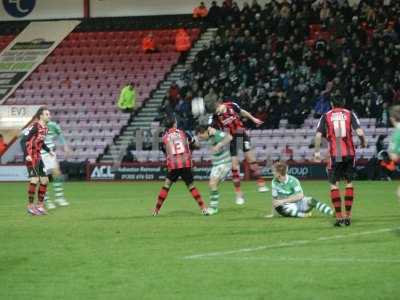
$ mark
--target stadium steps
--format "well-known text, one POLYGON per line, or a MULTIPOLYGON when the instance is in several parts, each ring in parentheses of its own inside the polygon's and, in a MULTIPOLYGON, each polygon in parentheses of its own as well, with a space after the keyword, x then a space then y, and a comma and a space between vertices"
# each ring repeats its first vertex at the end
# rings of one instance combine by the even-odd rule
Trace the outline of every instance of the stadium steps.
POLYGON ((204 45, 209 45, 212 40, 214 40, 215 37, 217 33, 218 28, 208 28, 207 30, 201 37, 194 45, 191 52, 189 53, 185 66, 188 67, 192 64, 197 54, 203 49, 204 45))
POLYGON ((209 28, 204 32, 194 44, 188 55, 186 62, 183 64, 177 64, 173 69, 160 84, 158 89, 154 91, 151 98, 147 101, 130 123, 125 128, 121 134, 115 139, 113 144, 110 146, 101 159, 102 162, 117 162, 121 161, 126 152, 127 147, 131 144, 136 142, 137 129, 150 130, 152 122, 158 114, 158 110, 161 105, 164 98, 168 93, 168 91, 173 81, 177 81, 185 70, 190 67, 199 51, 202 51, 204 44, 209 44, 211 40, 213 40, 217 30, 216 28, 209 28))

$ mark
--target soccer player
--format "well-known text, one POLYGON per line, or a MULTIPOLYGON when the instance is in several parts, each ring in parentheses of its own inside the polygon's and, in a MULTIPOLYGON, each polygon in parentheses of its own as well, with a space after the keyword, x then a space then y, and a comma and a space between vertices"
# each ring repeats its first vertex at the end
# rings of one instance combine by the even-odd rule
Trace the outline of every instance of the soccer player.
MULTIPOLYGON (((42 149, 41 154, 42 160, 44 164, 45 170, 48 175, 51 174, 53 178, 52 185, 54 193, 54 204, 51 200, 49 196, 49 192, 46 193, 45 201, 48 209, 52 209, 56 208, 56 204, 60 206, 67 206, 69 205, 68 201, 64 197, 63 178, 58 161, 56 155, 51 155, 42 149)), ((48 129, 47 135, 45 139, 45 143, 49 149, 55 152, 56 147, 55 143, 57 138, 59 140, 61 145, 63 145, 65 153, 69 153, 71 152, 68 146, 66 145, 64 136, 60 127, 57 123, 53 121, 49 121, 47 125, 48 129)))
POLYGON ((286 217, 297 217, 302 218, 311 216, 311 210, 315 208, 322 213, 329 216, 333 216, 333 210, 327 205, 311 197, 305 197, 299 180, 293 176, 287 174, 288 168, 284 162, 276 162, 273 167, 273 173, 274 177, 272 181, 272 196, 273 200, 272 204, 273 206, 272 213, 266 217, 273 217, 275 211, 280 215, 286 217))
POLYGON ((54 156, 54 152, 44 143, 45 138, 48 132, 47 125, 50 119, 50 111, 46 108, 42 107, 37 112, 35 116, 36 120, 24 135, 21 140, 21 145, 23 150, 27 168, 30 179, 28 190, 28 203, 27 210, 30 215, 42 215, 47 213, 44 204, 44 197, 47 190, 48 178, 44 169, 44 165, 41 156, 41 149, 43 149, 50 154, 54 156), (37 206, 34 205, 34 200, 36 188, 39 183, 38 193, 37 195, 38 201, 37 206))
POLYGON ((320 148, 322 137, 326 138, 329 144, 329 159, 327 168, 330 185, 330 195, 333 206, 335 210, 336 220, 334 226, 338 227, 351 225, 351 212, 354 199, 354 190, 352 182, 354 173, 355 155, 355 147, 353 141, 353 128, 360 139, 362 148, 367 146, 367 141, 358 119, 354 112, 344 109, 342 101, 339 97, 333 97, 330 104, 333 108, 322 116, 318 124, 315 140, 315 151, 314 155, 315 161, 320 162, 321 160, 320 148), (339 188, 339 182, 343 177, 346 181, 345 194, 345 216, 342 215, 342 203, 339 188))
MULTIPOLYGON (((391 141, 389 147, 389 153, 390 157, 393 161, 398 162, 400 158, 400 105, 396 105, 390 108, 390 118, 391 122, 395 128, 395 130, 391 137, 391 141)), ((399 202, 400 200, 400 187, 398 187, 397 191, 397 195, 399 202)))
POLYGON ((244 125, 240 118, 241 116, 247 118, 257 125, 261 125, 263 122, 253 116, 248 112, 240 108, 240 107, 237 103, 228 101, 218 105, 216 109, 216 113, 214 116, 215 125, 222 130, 229 132, 233 138, 230 144, 230 152, 232 159, 232 179, 235 189, 236 195, 237 193, 236 203, 240 205, 244 204, 245 201, 240 188, 240 166, 238 156, 238 147, 242 148, 245 158, 249 164, 252 175, 257 179, 258 189, 259 192, 264 192, 268 191, 260 172, 259 167, 255 159, 255 155, 251 148, 250 139, 246 132, 244 125))
POLYGON ((195 142, 193 138, 183 131, 177 128, 177 123, 174 118, 170 118, 165 123, 167 129, 162 138, 163 148, 166 154, 168 172, 164 184, 159 193, 155 208, 153 213, 154 217, 158 215, 161 208, 168 195, 168 193, 173 183, 175 183, 181 176, 192 196, 198 204, 203 214, 208 216, 208 210, 199 192, 193 183, 192 164, 192 159, 190 147, 194 145, 195 142))
POLYGON ((211 147, 212 157, 212 167, 209 180, 210 196, 209 208, 208 210, 211 215, 218 213, 219 199, 218 185, 226 179, 230 172, 232 167, 231 158, 229 150, 229 145, 232 139, 232 137, 229 133, 225 133, 210 126, 206 125, 200 125, 196 130, 196 134, 200 140, 208 141, 211 147))

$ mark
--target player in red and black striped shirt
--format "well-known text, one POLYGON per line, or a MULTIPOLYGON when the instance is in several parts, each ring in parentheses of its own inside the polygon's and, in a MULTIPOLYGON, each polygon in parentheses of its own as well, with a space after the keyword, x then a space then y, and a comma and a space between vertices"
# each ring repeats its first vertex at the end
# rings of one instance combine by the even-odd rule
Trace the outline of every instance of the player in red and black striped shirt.
POLYGON ((47 189, 48 179, 40 153, 42 148, 43 149, 53 155, 55 154, 45 145, 44 141, 48 131, 47 124, 50 119, 50 113, 48 109, 44 108, 40 108, 35 116, 36 120, 21 138, 21 146, 23 150, 26 164, 30 181, 28 189, 28 205, 27 209, 28 213, 34 215, 47 214, 44 205, 44 199, 47 189), (39 183, 38 196, 38 205, 34 206, 34 197, 38 183, 39 183))
POLYGON ((166 127, 167 129, 162 138, 163 148, 165 152, 166 156, 168 173, 166 177, 164 185, 160 190, 153 214, 154 216, 158 215, 162 205, 168 195, 171 185, 181 177, 189 190, 201 209, 203 214, 208 215, 208 210, 199 192, 193 183, 192 164, 192 157, 190 148, 194 143, 194 139, 183 131, 177 128, 176 119, 172 118, 166 121, 166 127))
POLYGON ((320 146, 322 137, 326 138, 329 144, 329 152, 328 171, 329 181, 331 185, 331 200, 336 212, 336 219, 335 226, 341 226, 344 224, 348 227, 351 223, 351 212, 354 196, 354 189, 352 183, 352 179, 354 174, 355 152, 355 147, 353 141, 353 128, 360 139, 362 147, 366 147, 367 143, 366 138, 355 113, 344 108, 341 99, 334 97, 331 102, 332 109, 322 116, 318 124, 317 132, 315 140, 315 161, 321 161, 320 146), (345 199, 345 209, 346 213, 344 219, 342 213, 342 206, 339 188, 339 182, 342 178, 346 180, 345 199))
POLYGON ((253 177, 257 179, 258 189, 261 192, 265 192, 269 190, 265 185, 265 181, 262 179, 258 164, 257 164, 254 153, 251 148, 250 139, 246 132, 244 125, 241 119, 241 116, 247 118, 257 125, 261 125, 263 122, 253 116, 245 110, 241 109, 237 103, 230 101, 226 101, 217 106, 216 113, 214 117, 214 126, 221 129, 221 130, 228 131, 233 138, 230 144, 230 152, 232 159, 232 180, 235 187, 236 195, 237 195, 236 202, 238 204, 244 204, 244 200, 243 195, 240 189, 240 164, 238 156, 238 149, 241 148, 248 163, 253 177))

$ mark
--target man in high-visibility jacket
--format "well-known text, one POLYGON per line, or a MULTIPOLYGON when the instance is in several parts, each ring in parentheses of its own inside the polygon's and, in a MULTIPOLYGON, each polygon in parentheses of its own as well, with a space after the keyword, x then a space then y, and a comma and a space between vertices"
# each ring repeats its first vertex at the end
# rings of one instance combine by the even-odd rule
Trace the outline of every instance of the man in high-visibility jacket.
POLYGON ((187 32, 183 29, 179 29, 176 35, 175 43, 176 47, 176 50, 179 52, 184 52, 188 51, 191 47, 191 41, 190 37, 187 32))
POLYGON ((136 91, 135 91, 133 83, 129 83, 131 84, 126 85, 121 91, 118 101, 118 107, 125 112, 132 112, 135 106, 136 100, 136 91))
POLYGON ((201 2, 199 6, 194 8, 193 11, 193 18, 197 19, 201 19, 207 17, 208 13, 208 9, 207 8, 204 4, 204 2, 201 2))
POLYGON ((152 33, 149 33, 148 35, 143 38, 142 43, 142 48, 143 52, 148 53, 149 53, 157 51, 156 42, 152 33))
POLYGON ((179 29, 176 35, 175 41, 176 51, 181 53, 181 54, 179 58, 179 63, 181 63, 185 61, 187 56, 188 51, 191 47, 191 41, 190 37, 187 32, 183 29, 179 29))

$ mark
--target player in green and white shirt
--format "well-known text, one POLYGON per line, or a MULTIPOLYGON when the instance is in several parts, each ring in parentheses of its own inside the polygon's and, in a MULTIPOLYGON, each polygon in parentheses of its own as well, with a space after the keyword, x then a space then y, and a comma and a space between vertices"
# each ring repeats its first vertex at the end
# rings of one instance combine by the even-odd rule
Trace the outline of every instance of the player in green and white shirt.
MULTIPOLYGON (((52 156, 46 152, 42 150, 41 154, 45 169, 48 175, 52 175, 53 179, 52 183, 52 187, 54 194, 54 201, 57 205, 62 206, 67 206, 69 205, 68 201, 64 197, 63 178, 58 161, 56 155, 52 156)), ((66 144, 61 128, 56 122, 50 121, 48 124, 48 133, 45 139, 45 143, 54 153, 56 149, 56 141, 58 140, 64 148, 64 150, 67 154, 70 153, 70 149, 66 144)), ((56 207, 54 203, 50 199, 48 191, 46 197, 46 204, 49 209, 52 209, 56 207)))
POLYGON ((223 182, 229 174, 232 166, 231 157, 229 147, 232 137, 229 133, 226 133, 216 129, 208 125, 200 125, 196 130, 196 134, 199 140, 208 141, 211 148, 212 156, 212 168, 209 181, 210 193, 209 214, 216 214, 218 211, 219 200, 219 196, 218 187, 219 183, 223 182))
POLYGON ((286 164, 282 162, 274 163, 273 172, 274 177, 272 181, 272 196, 273 200, 272 205, 273 205, 272 214, 266 217, 273 217, 275 211, 282 216, 289 217, 298 217, 302 218, 311 216, 311 210, 315 208, 326 215, 333 216, 333 211, 331 207, 311 197, 305 197, 299 180, 293 176, 287 174, 288 168, 286 164))
POLYGON ((394 161, 398 161, 400 157, 400 105, 397 105, 390 108, 390 118, 391 122, 395 128, 395 130, 392 135, 389 147, 389 152, 391 157, 394 161))
MULTIPOLYGON (((390 118, 391 122, 395 128, 395 131, 393 132, 389 146, 389 153, 390 157, 393 161, 398 162, 400 158, 400 105, 396 105, 390 108, 390 118)), ((397 191, 397 195, 399 202, 400 200, 400 187, 398 187, 397 191)))

